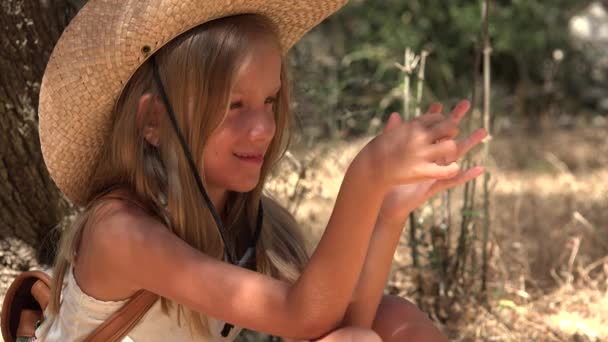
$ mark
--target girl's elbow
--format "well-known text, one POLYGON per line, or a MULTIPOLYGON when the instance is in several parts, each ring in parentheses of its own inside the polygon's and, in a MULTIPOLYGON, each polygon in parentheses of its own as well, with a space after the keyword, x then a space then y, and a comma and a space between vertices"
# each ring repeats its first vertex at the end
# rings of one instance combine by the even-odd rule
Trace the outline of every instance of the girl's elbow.
POLYGON ((294 292, 290 292, 286 300, 290 319, 293 323, 289 329, 293 334, 292 338, 308 340, 313 340, 325 335, 335 330, 341 326, 344 320, 344 316, 346 311, 346 307, 328 297, 322 296, 299 296, 294 292))
POLYGON ((306 312, 302 312, 300 317, 296 322, 297 337, 296 338, 308 340, 313 340, 323 336, 339 328, 343 320, 343 313, 331 312, 336 310, 309 310, 306 312))

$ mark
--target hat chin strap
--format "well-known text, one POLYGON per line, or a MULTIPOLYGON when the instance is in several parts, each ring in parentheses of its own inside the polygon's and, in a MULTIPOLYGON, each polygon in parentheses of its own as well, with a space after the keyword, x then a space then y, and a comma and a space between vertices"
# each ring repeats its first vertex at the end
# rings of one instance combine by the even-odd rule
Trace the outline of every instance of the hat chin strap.
MULTIPOLYGON (((255 249, 261 233, 263 218, 263 209, 261 199, 258 208, 255 233, 253 238, 243 256, 238 261, 231 251, 225 238, 226 232, 219 215, 208 194, 205 189, 185 139, 180 129, 173 109, 166 93, 162 82, 154 54, 151 58, 153 70, 153 76, 158 86, 161 97, 167 110, 167 112, 181 145, 197 184, 199 191, 207 205, 210 212, 217 226, 224 245, 224 253, 225 259, 231 263, 245 268, 248 263, 255 255, 255 249)), ((234 326, 226 322, 221 332, 222 337, 227 337, 234 326)))

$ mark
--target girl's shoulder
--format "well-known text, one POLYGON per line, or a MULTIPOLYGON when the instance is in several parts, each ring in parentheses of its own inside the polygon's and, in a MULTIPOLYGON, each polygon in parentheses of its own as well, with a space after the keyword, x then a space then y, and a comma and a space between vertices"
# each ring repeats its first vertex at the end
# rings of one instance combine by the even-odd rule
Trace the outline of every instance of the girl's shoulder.
POLYGON ((141 204, 134 195, 122 191, 109 194, 102 199, 92 208, 87 226, 83 235, 88 235, 89 240, 86 245, 99 247, 103 250, 115 253, 118 248, 122 247, 126 243, 132 242, 167 232, 167 228, 164 223, 155 216, 141 204))
MULTIPOLYGON (((108 223, 112 223, 111 227, 121 227, 123 222, 135 223, 140 221, 146 223, 153 221, 161 223, 137 197, 131 193, 125 190, 116 190, 105 195, 98 199, 91 209, 91 214, 89 226, 94 227, 102 225, 109 227, 108 223)), ((132 228, 126 231, 132 231, 132 228)), ((139 225, 134 226, 138 227, 139 225)))
POLYGON ((139 290, 139 286, 131 281, 127 274, 137 274, 139 270, 137 265, 131 262, 133 254, 145 254, 149 252, 145 247, 151 239, 161 241, 168 232, 167 227, 138 203, 134 196, 122 192, 119 196, 107 196, 94 205, 90 210, 88 221, 84 228, 75 264, 75 279, 84 292, 100 300, 117 300, 127 298, 139 290))

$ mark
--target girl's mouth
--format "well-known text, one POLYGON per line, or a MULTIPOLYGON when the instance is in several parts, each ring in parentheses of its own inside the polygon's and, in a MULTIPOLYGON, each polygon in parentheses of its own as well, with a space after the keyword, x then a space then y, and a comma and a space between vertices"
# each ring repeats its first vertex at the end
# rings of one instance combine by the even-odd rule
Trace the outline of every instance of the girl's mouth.
POLYGON ((239 160, 250 163, 259 164, 263 163, 264 159, 264 155, 262 154, 258 154, 238 153, 234 153, 234 156, 238 158, 239 160))

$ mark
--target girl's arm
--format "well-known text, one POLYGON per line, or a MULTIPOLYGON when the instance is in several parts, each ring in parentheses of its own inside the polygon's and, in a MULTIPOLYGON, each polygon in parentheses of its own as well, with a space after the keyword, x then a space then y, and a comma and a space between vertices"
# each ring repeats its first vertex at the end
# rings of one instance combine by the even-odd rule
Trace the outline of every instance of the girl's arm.
POLYGON ((399 241, 403 225, 398 223, 388 224, 377 223, 374 230, 370 243, 364 266, 359 278, 354 294, 348 307, 342 323, 345 326, 354 326, 371 328, 380 302, 382 297, 393 259, 394 253, 399 241))
POLYGON ((102 287, 128 289, 132 292, 143 288, 182 304, 194 310, 235 325, 276 335, 301 339, 314 339, 340 326, 363 265, 374 224, 385 193, 394 185, 432 178, 450 178, 460 170, 456 164, 441 166, 431 162, 435 158, 445 158, 452 150, 432 143, 446 134, 445 127, 434 127, 439 117, 431 117, 405 124, 371 141, 355 159, 346 173, 325 233, 300 277, 293 285, 216 260, 196 250, 167 230, 163 224, 133 209, 122 209, 92 226, 88 242, 83 240, 78 262, 85 263, 77 269, 96 273, 91 278, 105 281, 102 287))
POLYGON ((168 230, 164 225, 134 208, 122 208, 91 227, 86 253, 79 254, 79 259, 87 260, 86 255, 94 255, 95 264, 78 268, 95 270, 98 279, 115 279, 134 291, 143 288, 182 304, 194 310, 239 326, 276 335, 302 339, 316 338, 334 329, 341 321, 362 267, 375 218, 386 189, 368 181, 372 176, 369 172, 370 168, 362 162, 353 163, 346 174, 332 215, 325 233, 298 281, 293 285, 241 268, 216 260, 192 248, 168 230))
MULTIPOLYGON (((371 328, 378 308, 389 273, 394 253, 398 244, 402 230, 409 213, 438 192, 461 185, 483 173, 483 168, 474 168, 463 172, 451 179, 436 181, 425 181, 414 184, 402 185, 395 187, 385 196, 376 225, 374 229, 366 259, 354 295, 345 315, 343 324, 371 328)), ((477 130, 468 137, 456 143, 456 150, 449 160, 457 160, 482 141, 487 135, 484 130, 477 130)), ((469 107, 468 102, 464 101, 457 105, 449 117, 439 124, 456 127, 469 107)), ((430 113, 437 113, 441 112, 441 106, 436 104, 431 107, 430 113)), ((392 129, 400 120, 395 119, 387 124, 386 130, 392 129)), ((456 134, 451 134, 445 138, 452 138, 456 134)))

